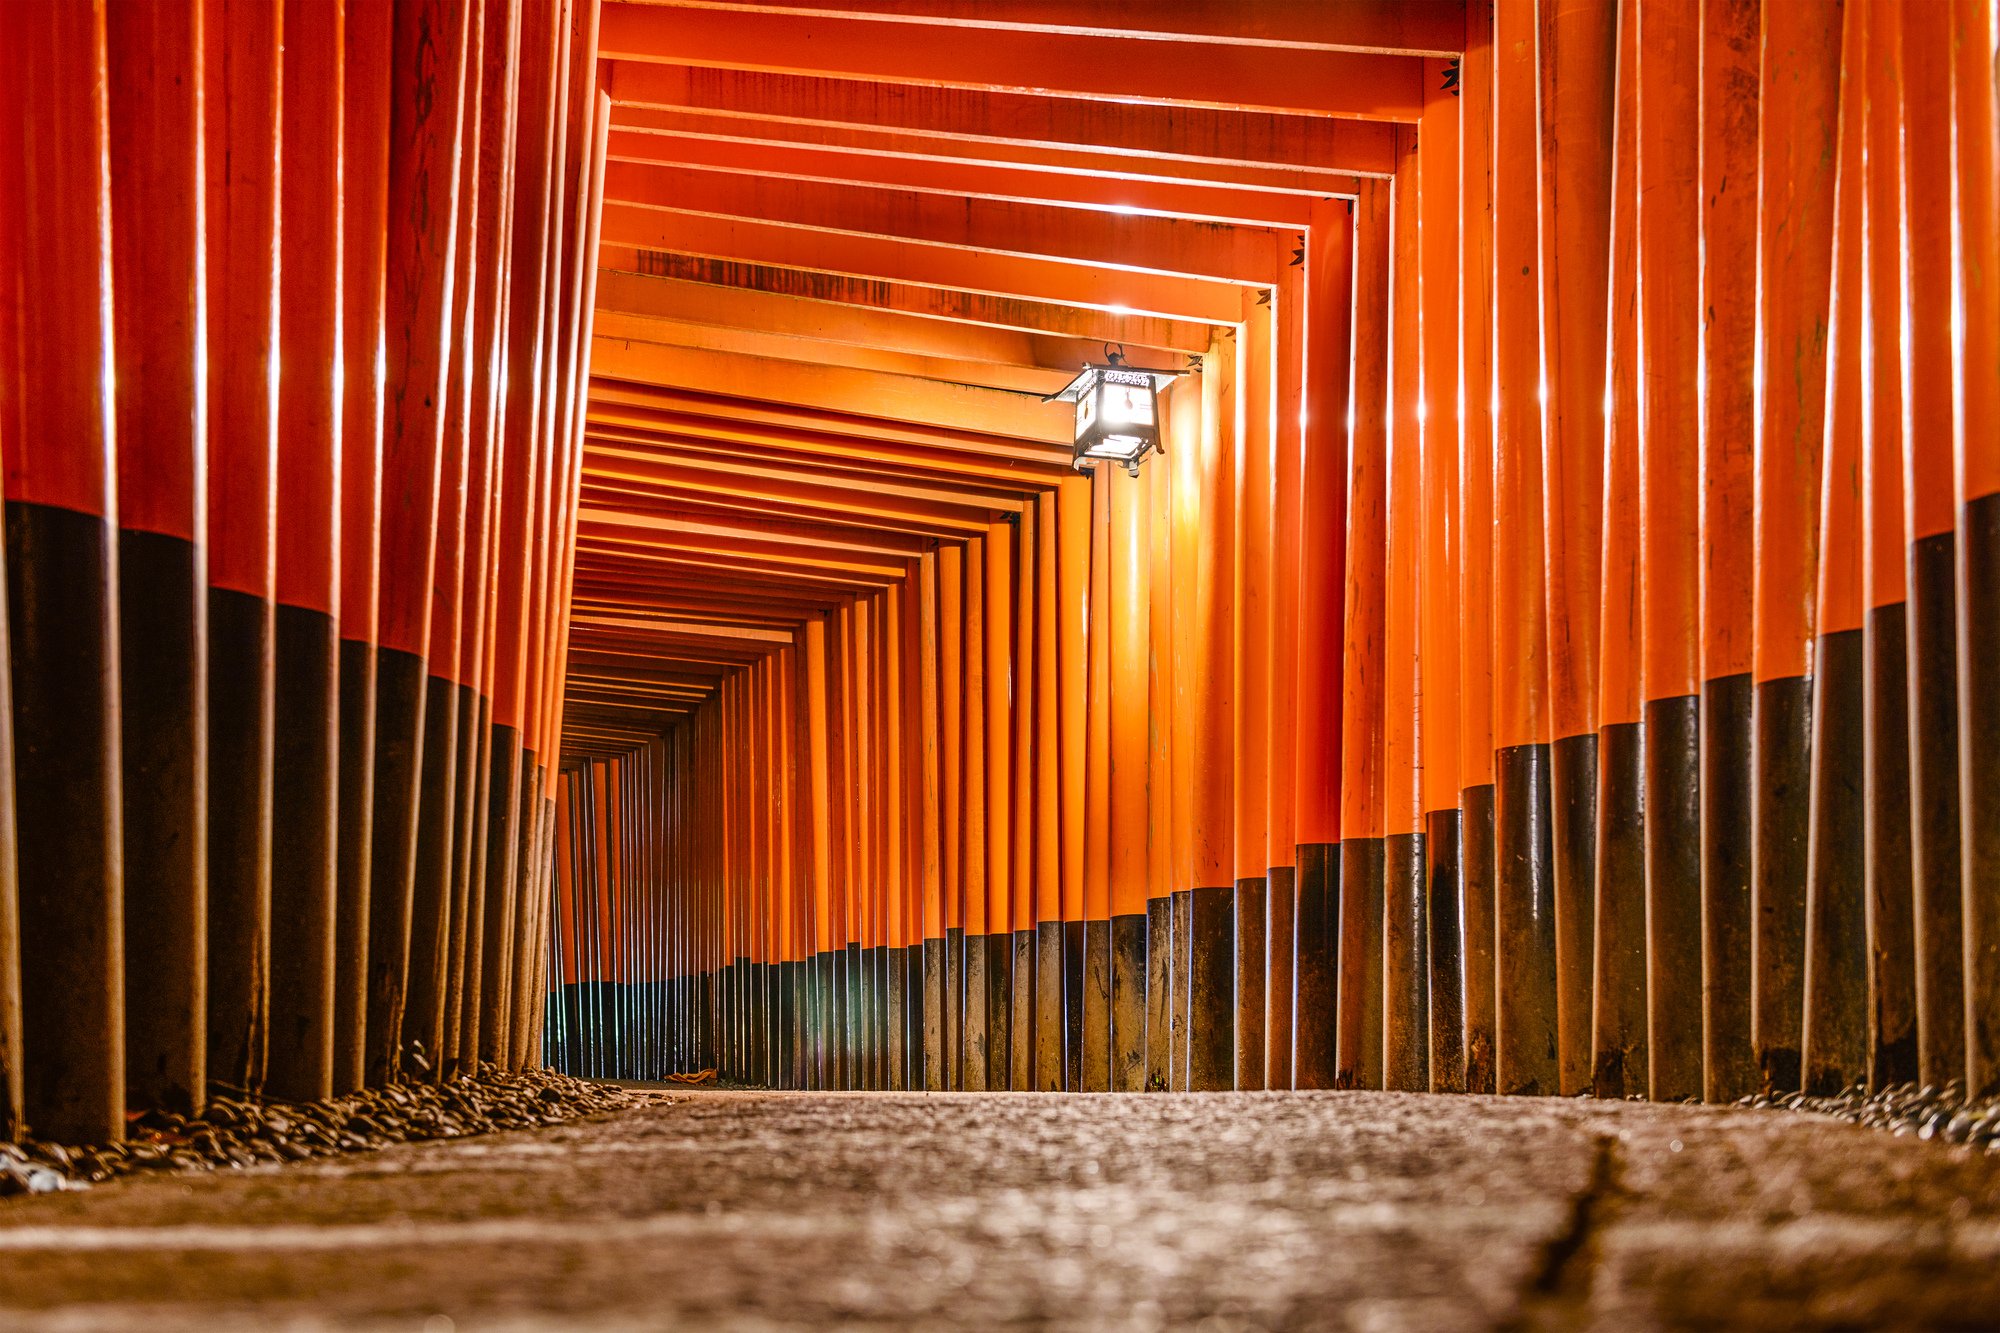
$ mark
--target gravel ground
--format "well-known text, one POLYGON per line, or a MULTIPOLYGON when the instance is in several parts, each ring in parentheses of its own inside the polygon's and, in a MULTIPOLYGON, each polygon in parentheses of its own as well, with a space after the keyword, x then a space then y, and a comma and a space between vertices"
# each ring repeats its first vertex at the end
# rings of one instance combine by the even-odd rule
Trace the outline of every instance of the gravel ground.
POLYGON ((0 1330, 296 1330, 517 1331, 1047 1326, 1244 1333, 1248 1330, 2000 1328, 2000 1154, 1881 1133, 1826 1116, 1751 1109, 1372 1093, 1103 1095, 688 1092, 558 1126, 392 1146, 375 1153, 209 1173, 120 1177, 90 1190, 0 1199, 0 1330))

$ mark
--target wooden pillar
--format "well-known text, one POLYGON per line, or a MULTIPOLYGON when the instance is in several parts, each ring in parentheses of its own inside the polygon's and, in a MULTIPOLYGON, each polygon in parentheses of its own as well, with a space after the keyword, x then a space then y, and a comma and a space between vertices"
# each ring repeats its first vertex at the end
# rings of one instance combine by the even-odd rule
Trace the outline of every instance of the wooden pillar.
POLYGON ((1265 1083, 1271 1089, 1295 1087, 1297 912, 1297 795, 1299 603, 1305 332, 1305 238, 1299 236, 1296 261, 1279 244, 1273 344, 1275 396, 1269 592, 1271 611, 1270 654, 1267 663, 1266 763, 1267 893, 1265 1083))
POLYGON ((1192 705, 1195 717, 1192 828, 1193 883, 1189 911, 1188 1089, 1193 1091, 1226 1090, 1235 1086, 1234 1036, 1235 992, 1233 908, 1235 872, 1233 775, 1235 693, 1232 665, 1232 612, 1237 376, 1238 337, 1213 340, 1204 363, 1203 431, 1199 471, 1200 505, 1196 546, 1192 705))
POLYGON ((1495 765, 1497 1012, 1496 1089, 1503 1094, 1553 1095, 1559 1088, 1559 1029, 1552 828, 1547 603, 1542 490, 1543 368, 1539 351, 1540 264, 1535 171, 1540 156, 1534 16, 1525 4, 1495 9, 1493 259, 1495 443, 1492 619, 1496 686, 1494 723, 1495 765))
POLYGON ((1990 73, 1996 20, 1989 6, 1953 0, 1953 165, 1957 214, 1952 243, 1960 335, 1956 342, 1956 461, 1960 605, 1958 609, 1963 928, 1966 941, 1966 1083, 1970 1096, 1988 1096, 2000 1089, 2000 805, 2000 553, 2000 354, 2000 186, 2000 107, 1990 73))
POLYGON ((1462 780, 1460 776, 1462 705, 1459 667, 1461 570, 1465 539, 1460 529, 1461 449, 1460 311, 1459 188, 1461 95, 1446 86, 1446 62, 1429 63, 1417 166, 1419 367, 1417 635, 1421 659, 1417 756, 1421 769, 1418 804, 1423 842, 1422 883, 1428 964, 1425 1089, 1457 1093, 1466 1090, 1465 1017, 1466 971, 1461 919, 1462 780))
POLYGON ((943 998, 940 1013, 943 1026, 943 1089, 956 1090, 964 1087, 963 1019, 965 994, 965 933, 964 846, 966 819, 963 749, 964 647, 964 586, 965 546, 954 544, 939 548, 937 574, 939 590, 937 620, 939 668, 938 683, 941 782, 942 872, 944 903, 944 949, 943 998))
POLYGON ((1236 353, 1240 432, 1235 453, 1231 617, 1234 678, 1233 749, 1236 1088, 1257 1091, 1265 1087, 1268 898, 1268 765, 1272 621, 1271 582, 1276 436, 1275 335, 1271 292, 1246 288, 1236 353))
POLYGON ((1710 1102, 1730 1102, 1755 1090, 1759 1081, 1751 1032, 1754 743, 1754 448, 1756 417, 1756 291, 1729 275, 1755 271, 1758 230, 1757 193, 1728 186, 1758 178, 1758 20, 1753 9, 1705 2, 1701 16, 1700 163, 1702 282, 1700 433, 1700 775, 1703 1097, 1710 1102))
POLYGON ((1840 56, 1840 7, 1821 2, 1763 6, 1758 116, 1761 193, 1758 208, 1759 354, 1766 365, 1796 366, 1798 373, 1766 379, 1757 405, 1755 470, 1754 673, 1751 1030, 1760 1085, 1778 1093, 1798 1090, 1804 993, 1806 861, 1810 805, 1813 591, 1817 575, 1820 472, 1826 413, 1826 311, 1830 298, 1840 56))
POLYGON ((1463 930, 1466 1091, 1493 1093, 1496 1013, 1494 666, 1492 613, 1494 384, 1493 375, 1493 16, 1490 8, 1470 6, 1460 77, 1459 246, 1461 385, 1460 565, 1458 643, 1460 691, 1460 798, 1459 857, 1463 930))
POLYGON ((1354 224, 1347 200, 1315 202, 1307 238, 1304 293, 1305 358, 1297 599, 1295 814, 1296 864, 1296 994, 1294 1087, 1334 1087, 1338 980, 1343 633, 1346 549, 1348 402, 1352 349, 1354 224))
POLYGON ((1364 182, 1355 206, 1354 317, 1345 573, 1338 946, 1337 1088, 1369 1089, 1382 1087, 1383 840, 1385 825, 1383 778, 1384 717, 1383 708, 1389 380, 1390 186, 1385 182, 1364 182))
POLYGON ((1814 653, 1802 1085, 1811 1094, 1832 1094, 1867 1076, 1868 973, 1863 821, 1864 749, 1862 737, 1864 584, 1863 507, 1863 351, 1866 329, 1863 156, 1867 126, 1862 95, 1868 37, 1867 6, 1847 6, 1843 21, 1825 447, 1823 452, 1814 653))
POLYGON ((342 10, 289 2, 285 7, 283 62, 282 280, 281 363, 287 370, 279 385, 274 658, 269 1092, 299 1102, 332 1095, 339 720, 340 450, 342 267, 341 188, 344 33, 342 10))
POLYGON ((918 732, 921 793, 921 874, 923 950, 923 1089, 941 1091, 949 1087, 945 1052, 949 1049, 945 1025, 949 902, 946 886, 955 880, 952 864, 941 848, 955 839, 955 830, 940 828, 944 786, 956 786, 953 770, 942 757, 939 668, 940 646, 939 579, 944 555, 955 548, 924 552, 920 559, 917 616, 918 715, 914 723, 918 732))
POLYGON ((1080 1091, 1111 1091, 1112 1044, 1111 851, 1112 760, 1111 647, 1112 643, 1110 493, 1106 469, 1095 469, 1090 473, 1089 562, 1089 618, 1085 649, 1087 656, 1087 704, 1084 821, 1084 844, 1081 1074, 1080 1091))
POLYGON ((1014 525, 1003 520, 989 525, 984 543, 985 751, 987 929, 985 938, 987 1089, 1005 1091, 1009 1086, 1011 1051, 1012 880, 1013 710, 1015 701, 1013 625, 1014 615, 1014 525))
MULTIPOLYGON (((1148 782, 1145 944, 1144 1089, 1163 1092, 1173 1085, 1173 898, 1179 866, 1175 857, 1173 758, 1177 716, 1174 669, 1173 492, 1175 474, 1168 458, 1155 458, 1147 469, 1147 534, 1148 648, 1146 666, 1148 735, 1148 782)), ((1160 417, 1168 451, 1194 447, 1199 434, 1198 415, 1191 430, 1184 402, 1194 401, 1198 413, 1198 392, 1183 395, 1184 378, 1168 388, 1160 417)))
POLYGON ((1864 860, 1867 886, 1869 1085, 1876 1089, 1917 1078, 1917 1019, 1909 709, 1908 538, 1903 469, 1904 406, 1901 369, 1903 329, 1900 106, 1902 81, 1900 6, 1870 5, 1865 82, 1861 90, 1867 125, 1862 168, 1864 207, 1862 242, 1867 297, 1863 368, 1862 534, 1865 619, 1863 625, 1864 860))
POLYGON ((1058 709, 1059 785, 1061 804, 1061 907, 1064 926, 1062 1006, 1064 1091, 1083 1088, 1083 1022, 1087 802, 1088 672, 1091 485, 1085 476, 1064 476, 1056 494, 1057 541, 1056 600, 1059 685, 1058 709))
POLYGON ((1032 1087, 1041 1091, 1063 1091, 1067 1071, 1065 1002, 1066 950, 1064 759, 1061 698, 1064 680, 1059 671, 1059 626, 1064 622, 1059 595, 1058 491, 1042 490, 1035 498, 1037 553, 1035 565, 1035 933, 1035 1069, 1032 1087))
POLYGON ((1416 129, 1398 129, 1393 190, 1390 315, 1383 691, 1384 775, 1383 1015, 1384 1089, 1428 1092, 1430 1068, 1428 883, 1423 823, 1424 771, 1419 753, 1421 686, 1429 677, 1418 668, 1422 642, 1419 566, 1424 556, 1424 514, 1421 260, 1422 223, 1416 129))
MULTIPOLYGON (((202 5, 113 5, 107 8, 112 245, 117 385, 119 618, 123 855, 124 866, 125 1094, 128 1106, 197 1114, 206 1100, 206 606, 204 470, 206 446, 204 191, 202 5)), ((14 967, 12 873, 7 883, 0 970, 14 967)), ((20 1038, 17 1008, 0 1022, 16 1081, 20 1038)), ((18 1083, 0 1103, 18 1109, 18 1083)))
MULTIPOLYGON (((1037 923, 1042 919, 1037 893, 1038 766, 1037 581, 1037 501, 1029 495, 1015 519, 1015 554, 1013 587, 1013 754, 1011 810, 1010 899, 1011 913, 1008 1086, 1017 1091, 1036 1089, 1037 1035, 1037 923)), ((1053 837, 1048 848, 1052 857, 1058 851, 1053 837)))
POLYGON ((0 310, 0 358, 11 419, 5 440, 10 732, 0 773, 0 849, 0 910, 16 906, 15 851, 19 862, 17 925, 0 942, 0 1030, 10 1041, 0 1078, 0 1137, 17 1138, 30 1125, 38 1138, 67 1143, 107 1143, 124 1137, 125 1094, 117 571, 111 528, 116 516, 115 404, 107 371, 114 361, 105 20, 101 4, 12 7, 3 24, 16 68, 0 88, 0 271, 10 298, 0 310))
POLYGON ((1603 542, 1598 681, 1598 810, 1591 1090, 1599 1097, 1620 1098, 1643 1091, 1649 1071, 1641 651, 1639 604, 1641 480, 1639 442, 1637 283, 1637 0, 1620 0, 1616 151, 1611 219, 1603 542))
POLYGON ((1902 348, 1902 468, 1906 518, 1908 722, 1919 1082, 1936 1086, 1963 1076, 1966 1048, 1960 816, 1955 507, 1952 451, 1945 445, 1954 433, 1954 343, 1950 86, 1953 30, 1948 6, 1902 4, 1900 201, 1904 225, 1901 307, 1907 333, 1902 348))
POLYGON ((1148 952, 1147 911, 1152 819, 1151 722, 1148 671, 1151 623, 1151 482, 1160 470, 1155 458, 1134 478, 1109 463, 1099 464, 1094 476, 1109 491, 1109 597, 1105 608, 1109 661, 1109 818, 1108 825, 1111 1036, 1110 1089, 1134 1093, 1146 1089, 1148 952))
MULTIPOLYGON (((457 223, 463 87, 469 25, 463 9, 432 3, 396 12, 393 69, 414 69, 419 47, 435 48, 439 62, 437 83, 423 87, 398 77, 391 85, 387 272, 388 310, 382 494, 419 497, 412 505, 383 506, 379 558, 382 571, 377 639, 375 760, 370 907, 367 1081, 389 1083, 401 1070, 404 1010, 409 985, 421 769, 426 727, 426 665, 432 616, 431 575, 437 543, 436 506, 443 446, 457 223)), ((211 784, 212 805, 227 795, 211 784)))
POLYGON ((264 1084, 270 1020, 270 914, 273 782, 274 518, 270 498, 275 482, 278 430, 272 386, 278 341, 282 8, 274 5, 223 5, 206 13, 204 119, 207 140, 208 422, 208 639, 209 897, 208 1077, 255 1092, 264 1084))
POLYGON ((1547 601, 1549 772, 1557 980, 1557 1090, 1568 1096, 1587 1090, 1591 1082, 1591 1026, 1596 852, 1597 742, 1595 710, 1603 484, 1603 407, 1617 25, 1615 0, 1595 0, 1585 5, 1539 6, 1541 145, 1539 157, 1541 354, 1545 384, 1541 465, 1547 601))
POLYGON ((1174 1091, 1188 1091, 1191 1000, 1191 916, 1195 869, 1195 790, 1197 766, 1196 672, 1198 663, 1197 598, 1202 465, 1208 445, 1213 399, 1209 381, 1220 370, 1203 360, 1195 374, 1172 388, 1171 503, 1168 519, 1172 691, 1170 712, 1171 778, 1170 808, 1172 829, 1169 943, 1168 1087, 1174 1091))
POLYGON ((965 903, 962 1087, 967 1091, 985 1090, 989 1085, 989 972, 990 964, 987 842, 990 834, 986 791, 989 775, 986 759, 987 740, 986 575, 990 539, 975 537, 966 543, 962 625, 964 687, 962 697, 962 781, 964 825, 961 874, 965 903))

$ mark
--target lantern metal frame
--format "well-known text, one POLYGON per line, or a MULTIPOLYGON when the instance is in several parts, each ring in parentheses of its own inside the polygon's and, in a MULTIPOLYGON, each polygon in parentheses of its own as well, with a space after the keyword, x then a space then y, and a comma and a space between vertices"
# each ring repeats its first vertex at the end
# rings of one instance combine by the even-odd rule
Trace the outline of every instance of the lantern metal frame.
POLYGON ((1121 354, 1107 351, 1107 364, 1085 363, 1076 378, 1060 392, 1044 397, 1043 402, 1066 401, 1077 405, 1077 419, 1072 467, 1085 472, 1101 461, 1122 465, 1134 478, 1148 453, 1165 453, 1160 441, 1158 390, 1190 371, 1183 369, 1164 370, 1129 366, 1121 354), (1129 390, 1146 389, 1147 420, 1135 421, 1129 411, 1107 411, 1106 389, 1125 391, 1124 405, 1130 409, 1129 390))

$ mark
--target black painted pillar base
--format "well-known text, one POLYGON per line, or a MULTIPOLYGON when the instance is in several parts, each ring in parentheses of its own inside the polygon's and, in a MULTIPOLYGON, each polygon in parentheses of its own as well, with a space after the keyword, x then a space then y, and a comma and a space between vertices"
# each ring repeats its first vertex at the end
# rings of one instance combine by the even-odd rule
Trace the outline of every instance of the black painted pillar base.
POLYGON ((1236 1009, 1235 984, 1235 886, 1195 887, 1190 896, 1189 1039, 1189 1091, 1228 1091, 1236 1086, 1234 1027, 1236 1009))
POLYGON ((1051 1092, 1064 1090, 1067 1067, 1064 991, 1065 971, 1065 930, 1062 921, 1043 921, 1037 925, 1035 955, 1035 1069, 1033 1087, 1038 1090, 1051 1092))
POLYGON ((1146 1089, 1146 1048, 1148 916, 1136 913, 1113 917, 1109 923, 1111 966, 1111 1090, 1121 1092, 1140 1092, 1146 1089))

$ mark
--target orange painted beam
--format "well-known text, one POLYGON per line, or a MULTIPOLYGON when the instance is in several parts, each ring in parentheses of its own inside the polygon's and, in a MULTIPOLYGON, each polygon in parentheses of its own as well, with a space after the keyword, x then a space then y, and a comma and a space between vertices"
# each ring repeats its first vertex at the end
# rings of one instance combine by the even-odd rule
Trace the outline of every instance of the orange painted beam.
MULTIPOLYGON (((1103 179, 1107 182, 1218 191, 1308 196, 1353 195, 1362 176, 1380 174, 1381 160, 1371 144, 1343 143, 1335 156, 1342 169, 1132 152, 1130 135, 1108 143, 1052 144, 937 134, 929 126, 907 129, 782 118, 769 103, 715 109, 703 106, 655 105, 619 101, 615 115, 618 128, 637 134, 664 134, 732 144, 907 160, 943 166, 990 169, 1004 176, 1014 172, 1103 179)), ((611 62, 612 78, 621 90, 641 91, 646 82, 756 78, 767 84, 810 84, 827 92, 859 86, 828 80, 801 80, 611 62)), ((1376 138, 1389 127, 1299 118, 1257 117, 1266 127, 1283 122, 1307 135, 1326 129, 1345 138, 1376 138)), ((1174 122, 1182 137, 1192 137, 1178 122, 1184 116, 1228 117, 1232 113, 1162 112, 1156 109, 1081 103, 1085 114, 1111 109, 1125 113, 1148 112, 1174 122)), ((899 94, 918 90, 872 85, 880 93, 899 94)), ((989 180, 981 191, 999 188, 989 180)), ((1051 105, 1063 99, 1040 99, 1051 105)))
POLYGON ((634 450, 603 447, 591 450, 586 458, 586 485, 625 484, 635 494, 653 494, 679 501, 710 499, 727 507, 802 517, 815 517, 878 526, 897 531, 968 535, 982 528, 993 508, 982 505, 952 505, 885 493, 867 486, 820 486, 773 474, 774 470, 731 469, 701 458, 689 466, 677 460, 662 462, 634 450))
POLYGON ((1225 282, 1101 267, 1093 262, 989 252, 877 234, 858 233, 756 220, 755 216, 705 214, 613 200, 605 209, 602 233, 607 244, 756 264, 776 265, 867 279, 950 288, 988 295, 1209 323, 1229 322, 1234 300, 1225 282))
MULTIPOLYGON (((580 516, 583 523, 640 529, 663 535, 653 540, 675 549, 741 552, 782 559, 796 552, 848 552, 860 554, 914 555, 923 545, 923 539, 861 527, 844 528, 829 524, 800 523, 769 519, 740 518, 727 523, 702 522, 664 507, 654 511, 589 509, 580 516)), ((828 565, 849 565, 851 560, 829 556, 828 565)), ((814 563, 809 555, 800 555, 804 563, 814 563)))
MULTIPOLYGON (((732 291, 768 293, 923 318, 1025 333, 1040 346, 1054 349, 1070 338, 1089 344, 1088 354, 1100 355, 1103 342, 1197 354, 1207 346, 1209 326, 1204 323, 1098 310, 1079 306, 1006 297, 937 286, 859 278, 801 268, 749 263, 616 244, 600 247, 601 273, 701 283, 720 302, 732 291)), ((1051 350, 1060 364, 1064 352, 1051 350)))
MULTIPOLYGON (((1103 361, 1102 339, 1033 334, 1024 328, 1003 328, 758 289, 623 272, 601 272, 598 289, 599 325, 612 312, 658 320, 786 336, 819 345, 847 346, 961 364, 1049 369, 1073 376, 1087 360, 1103 361)), ((1178 369, 1184 358, 1139 349, 1131 355, 1132 364, 1178 369)))
POLYGON ((669 321, 601 309, 596 320, 595 336, 600 340, 662 345, 719 354, 874 372, 979 389, 1047 396, 1060 391, 1077 372, 962 361, 848 344, 826 342, 743 328, 722 323, 669 321))
MULTIPOLYGON (((615 131, 610 150, 614 161, 644 166, 750 174, 807 184, 873 188, 950 196, 1018 206, 1058 207, 1256 227, 1303 227, 1310 209, 1309 198, 1297 194, 1190 183, 1132 180, 1080 172, 1062 172, 983 161, 961 162, 925 157, 874 154, 698 135, 615 131)), ((1339 183, 1352 189, 1351 179, 1339 183)))
POLYGON ((1121 37, 1069 36, 1055 43, 1037 34, 994 29, 970 44, 952 30, 923 24, 830 18, 799 19, 734 10, 662 10, 653 6, 613 3, 604 7, 599 36, 599 56, 680 65, 822 75, 918 85, 1066 95, 1128 102, 1411 122, 1421 109, 1420 67, 1413 57, 1315 49, 1288 50, 1282 62, 1255 48, 1121 37))
POLYGON ((593 339, 592 373, 606 378, 779 403, 818 410, 933 423, 938 426, 1060 446, 1043 456, 1053 464, 1067 455, 1074 436, 1074 406, 1067 403, 1044 403, 1038 393, 981 388, 876 371, 623 340, 609 336, 593 339))
MULTIPOLYGON (((988 153, 1013 149, 1035 164, 1057 160, 1033 154, 1087 150, 1124 156, 1138 168, 1165 171, 1193 168, 1200 178, 1247 184, 1275 184, 1268 175, 1242 176, 1239 170, 1280 171, 1287 188, 1312 184, 1312 174, 1387 175, 1392 168, 1391 127, 1382 123, 1187 107, 1165 108, 1140 103, 860 81, 607 58, 600 67, 613 98, 622 106, 686 109, 742 121, 774 121, 787 125, 836 132, 867 128, 936 141, 941 151, 988 153)), ((835 137, 828 141, 863 145, 871 140, 835 137)))
MULTIPOLYGON (((1168 7, 1151 0, 1102 0, 1083 9, 1068 0, 748 0, 756 8, 791 14, 826 14, 909 20, 962 28, 1033 32, 1049 36, 1154 34, 1188 42, 1439 56, 1455 54, 1463 47, 1462 7, 1453 0, 1345 0, 1333 6, 1312 0, 1180 0, 1168 7)), ((718 4, 711 0, 667 0, 685 8, 737 8, 739 3, 718 4)))
POLYGON ((643 423, 671 424, 676 431, 697 433, 697 422, 733 441, 815 446, 817 451, 860 459, 931 461, 944 475, 996 476, 1047 484, 1068 470, 1066 454, 1060 461, 1049 446, 913 421, 897 421, 682 390, 668 386, 599 380, 592 385, 593 412, 602 417, 615 406, 675 415, 669 417, 635 418, 643 423), (941 451, 929 457, 897 450, 896 445, 941 451))
POLYGON ((1073 207, 790 178, 770 174, 617 161, 608 166, 607 197, 623 204, 724 218, 756 219, 810 230, 900 239, 1012 257, 1082 263, 1105 269, 1225 282, 1267 284, 1275 279, 1275 252, 1263 228, 1073 207))

